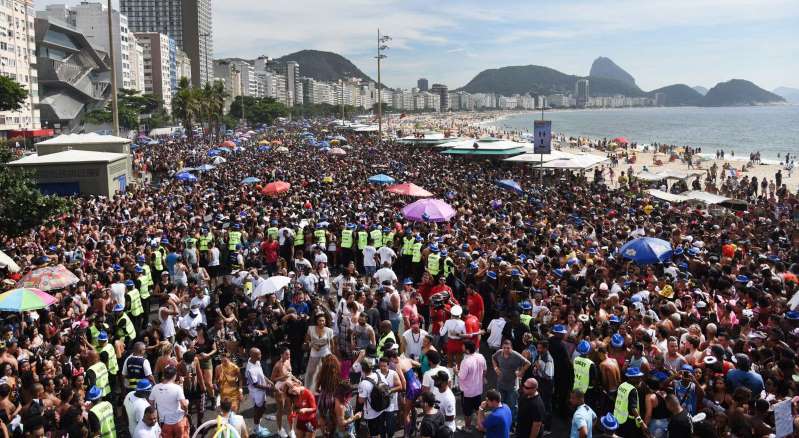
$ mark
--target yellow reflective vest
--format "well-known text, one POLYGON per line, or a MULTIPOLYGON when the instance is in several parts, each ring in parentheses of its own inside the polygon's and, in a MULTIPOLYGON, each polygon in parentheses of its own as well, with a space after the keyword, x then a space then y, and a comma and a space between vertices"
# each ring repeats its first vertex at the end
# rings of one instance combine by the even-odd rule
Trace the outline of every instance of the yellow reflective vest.
POLYGON ((577 357, 574 361, 574 382, 573 389, 578 390, 585 394, 590 386, 590 370, 593 363, 591 360, 584 357, 577 357))
POLYGON ((394 231, 391 232, 383 235, 383 246, 387 246, 391 247, 393 244, 395 233, 394 231))
POLYGON ((102 395, 103 397, 110 393, 109 375, 108 370, 106 366, 102 361, 99 361, 93 365, 89 367, 89 370, 93 372, 95 377, 94 385, 102 389, 102 395))
POLYGON ((432 252, 428 255, 427 262, 427 270, 431 275, 435 276, 439 273, 440 267, 440 255, 437 253, 432 253, 432 252))
POLYGON ((353 242, 353 231, 349 229, 346 229, 342 231, 341 240, 341 247, 344 248, 348 248, 346 249, 352 248, 353 242))
POLYGON ((376 249, 382 246, 383 246, 382 230, 378 229, 373 229, 369 234, 370 239, 372 240, 373 244, 376 249))
POLYGON ((140 291, 134 288, 127 292, 128 297, 130 306, 129 310, 132 316, 136 317, 144 313, 141 300, 141 296, 140 291))
POLYGON ((404 237, 403 240, 402 251, 402 255, 407 255, 409 256, 413 254, 413 250, 415 242, 415 239, 412 237, 404 237))
POLYGON ((421 262, 421 255, 422 243, 418 242, 413 244, 412 249, 412 263, 417 263, 421 262))
POLYGON ((324 247, 326 244, 326 231, 323 229, 319 229, 314 231, 314 234, 315 242, 322 247, 323 251, 325 249, 324 247))
POLYGON ((98 355, 103 352, 106 352, 108 356, 108 361, 106 364, 107 370, 110 375, 115 376, 117 375, 119 367, 116 355, 116 351, 114 347, 110 343, 106 342, 105 346, 95 348, 98 355))
POLYGON ((229 233, 228 246, 229 250, 235 250, 237 245, 241 243, 242 233, 238 231, 231 231, 229 233))
POLYGON ((106 401, 104 401, 94 405, 90 410, 91 413, 96 416, 100 427, 100 437, 105 438, 116 438, 114 418, 114 410, 112 404, 106 401))
POLYGON ((136 332, 135 327, 131 320, 126 313, 123 312, 120 317, 116 321, 116 329, 115 334, 117 339, 124 340, 126 343, 136 338, 136 332))
POLYGON ((305 233, 303 228, 298 228, 295 233, 294 242, 294 246, 303 246, 304 244, 305 233))
POLYGON ((359 231, 357 236, 358 238, 357 245, 358 243, 358 248, 359 250, 363 250, 368 244, 368 233, 365 231, 359 231))
POLYGON ((623 382, 618 388, 613 413, 618 423, 625 424, 629 417, 629 410, 628 401, 630 393, 636 388, 633 385, 627 382, 623 382))

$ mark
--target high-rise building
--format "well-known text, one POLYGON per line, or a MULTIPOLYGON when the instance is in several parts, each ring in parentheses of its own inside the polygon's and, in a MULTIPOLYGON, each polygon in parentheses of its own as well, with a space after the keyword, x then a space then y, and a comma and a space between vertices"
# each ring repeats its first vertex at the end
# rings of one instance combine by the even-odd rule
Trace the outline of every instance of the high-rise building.
POLYGON ((136 32, 135 36, 143 48, 144 58, 144 72, 145 92, 153 95, 163 100, 165 109, 170 112, 173 93, 174 76, 176 71, 175 44, 171 38, 164 34, 153 32, 136 32))
POLYGON ((15 130, 37 130, 40 126, 40 117, 38 108, 39 98, 34 22, 33 4, 32 0, 8 0, 0 2, 0 75, 11 78, 24 87, 28 91, 28 95, 22 103, 19 110, 0 112, 0 136, 8 135, 8 131, 15 130))
POLYGON ((448 86, 441 84, 433 84, 431 88, 430 87, 430 92, 439 95, 440 99, 440 111, 444 112, 449 110, 449 103, 448 86))
POLYGON ((191 81, 191 60, 185 52, 181 50, 177 50, 176 59, 176 78, 178 82, 184 77, 191 81))
POLYGON ((166 34, 174 39, 177 47, 187 54, 191 62, 191 76, 193 85, 200 86, 213 78, 213 54, 212 13, 211 0, 120 0, 120 11, 127 16, 130 29, 135 32, 154 32, 166 34))
POLYGON ((130 89, 143 93, 145 92, 144 81, 144 53, 143 48, 134 34, 130 31, 129 35, 128 48, 128 58, 130 66, 130 89))
POLYGON ((575 90, 576 106, 580 108, 584 108, 587 104, 590 97, 589 88, 589 79, 581 79, 576 82, 575 86, 575 90))
POLYGON ((428 91, 429 89, 429 83, 427 79, 425 78, 421 78, 417 80, 417 88, 421 91, 428 91))

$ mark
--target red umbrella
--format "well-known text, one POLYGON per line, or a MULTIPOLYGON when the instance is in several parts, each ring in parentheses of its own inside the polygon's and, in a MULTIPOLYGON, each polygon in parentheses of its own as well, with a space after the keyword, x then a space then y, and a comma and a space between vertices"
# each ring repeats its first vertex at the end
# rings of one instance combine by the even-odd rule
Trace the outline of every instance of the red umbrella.
POLYGON ((291 186, 289 183, 282 181, 278 181, 267 184, 262 190, 262 194, 270 196, 275 196, 279 194, 287 192, 291 186))
POLYGON ((630 143, 626 137, 622 136, 621 136, 613 139, 612 141, 618 144, 628 144, 630 143))
POLYGON ((434 195, 423 188, 412 183, 404 183, 390 186, 386 189, 390 192, 399 194, 407 196, 418 197, 424 198, 433 196, 434 195))
POLYGON ((225 141, 224 141, 221 146, 231 148, 235 148, 236 146, 237 145, 233 142, 229 140, 225 141))

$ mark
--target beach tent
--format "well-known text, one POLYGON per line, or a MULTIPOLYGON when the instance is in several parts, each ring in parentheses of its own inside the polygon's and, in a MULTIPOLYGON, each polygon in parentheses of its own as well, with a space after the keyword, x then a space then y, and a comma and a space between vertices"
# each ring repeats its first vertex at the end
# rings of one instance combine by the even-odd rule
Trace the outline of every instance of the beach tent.
POLYGON ((681 195, 671 194, 671 193, 655 189, 649 189, 647 192, 652 196, 658 199, 673 203, 686 202, 690 200, 690 198, 681 195))

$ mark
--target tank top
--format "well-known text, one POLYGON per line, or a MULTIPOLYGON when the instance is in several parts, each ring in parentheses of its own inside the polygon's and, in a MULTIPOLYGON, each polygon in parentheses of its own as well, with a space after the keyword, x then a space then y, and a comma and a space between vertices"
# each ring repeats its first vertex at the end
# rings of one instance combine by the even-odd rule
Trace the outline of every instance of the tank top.
POLYGON ((370 337, 367 329, 359 324, 354 326, 354 329, 356 341, 356 347, 359 349, 366 349, 371 343, 370 337))
POLYGON ((666 403, 664 398, 659 395, 661 394, 655 393, 658 402, 657 406, 653 409, 652 414, 652 419, 667 419, 671 417, 670 413, 666 407, 666 403))
POLYGON ((160 309, 159 312, 159 318, 161 322, 161 330, 163 338, 169 338, 175 336, 176 332, 173 319, 171 315, 164 318, 161 316, 160 309))

